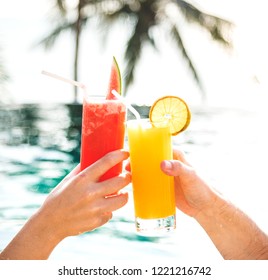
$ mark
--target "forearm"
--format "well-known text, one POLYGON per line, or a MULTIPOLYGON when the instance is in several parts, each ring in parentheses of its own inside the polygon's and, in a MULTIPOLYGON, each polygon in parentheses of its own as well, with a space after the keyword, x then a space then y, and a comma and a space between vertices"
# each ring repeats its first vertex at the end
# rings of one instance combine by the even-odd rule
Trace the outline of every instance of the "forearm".
POLYGON ((225 260, 226 259, 268 259, 268 236, 258 228, 258 226, 244 213, 229 202, 218 196, 212 208, 199 212, 195 218, 207 233, 225 260))
POLYGON ((14 238, 4 250, 0 253, 0 259, 21 260, 41 260, 47 259, 53 250, 56 246, 61 240, 53 233, 53 229, 48 225, 49 217, 45 217, 43 214, 38 212, 30 218, 27 222, 14 238))

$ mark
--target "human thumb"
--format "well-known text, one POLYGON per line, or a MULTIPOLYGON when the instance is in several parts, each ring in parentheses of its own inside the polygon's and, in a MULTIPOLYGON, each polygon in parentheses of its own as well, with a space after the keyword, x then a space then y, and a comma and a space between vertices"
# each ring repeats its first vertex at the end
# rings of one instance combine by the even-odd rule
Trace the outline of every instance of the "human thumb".
POLYGON ((181 162, 177 160, 165 160, 161 162, 160 167, 163 172, 167 175, 173 176, 177 176, 181 174, 182 172, 186 171, 185 169, 185 165, 181 162))

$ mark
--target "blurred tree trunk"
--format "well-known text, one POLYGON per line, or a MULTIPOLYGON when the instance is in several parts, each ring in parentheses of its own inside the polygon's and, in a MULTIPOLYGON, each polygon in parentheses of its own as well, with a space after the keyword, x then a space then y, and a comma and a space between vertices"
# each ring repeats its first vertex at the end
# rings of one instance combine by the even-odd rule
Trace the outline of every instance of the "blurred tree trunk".
MULTIPOLYGON (((74 66, 74 80, 77 81, 78 81, 79 78, 78 73, 79 57, 80 41, 81 37, 82 21, 82 9, 84 5, 84 1, 82 0, 80 0, 77 9, 77 20, 75 24, 75 47, 74 66)), ((78 89, 75 85, 74 87, 74 103, 77 103, 78 97, 78 89)))

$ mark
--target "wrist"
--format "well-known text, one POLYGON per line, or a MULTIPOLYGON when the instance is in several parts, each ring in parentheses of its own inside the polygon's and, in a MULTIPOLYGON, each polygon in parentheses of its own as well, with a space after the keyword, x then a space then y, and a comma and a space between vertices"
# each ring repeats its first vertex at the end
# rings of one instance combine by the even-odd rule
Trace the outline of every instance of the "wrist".
POLYGON ((62 241, 65 237, 62 233, 60 228, 60 223, 54 219, 53 214, 51 213, 47 213, 44 209, 43 211, 42 206, 31 218, 31 222, 35 228, 38 234, 44 241, 49 242, 50 242, 51 245, 55 244, 56 245, 62 241))
POLYGON ((21 260, 44 260, 48 258, 53 250, 61 240, 58 235, 54 234, 53 230, 49 227, 50 221, 49 216, 45 217, 39 209, 26 223, 16 235, 13 239, 8 245, 1 253, 0 259, 21 260))
POLYGON ((226 213, 230 212, 228 210, 230 203, 222 197, 217 193, 213 191, 212 191, 210 195, 210 198, 208 203, 198 212, 194 218, 202 225, 204 222, 209 221, 211 222, 215 220, 215 221, 219 221, 221 216, 226 218, 226 213))
POLYGON ((50 255, 54 249, 64 238, 60 236, 60 235, 51 221, 51 217, 42 212, 43 211, 39 209, 27 222, 22 230, 22 234, 24 234, 26 239, 25 246, 30 248, 32 253, 31 259, 47 259, 50 255))

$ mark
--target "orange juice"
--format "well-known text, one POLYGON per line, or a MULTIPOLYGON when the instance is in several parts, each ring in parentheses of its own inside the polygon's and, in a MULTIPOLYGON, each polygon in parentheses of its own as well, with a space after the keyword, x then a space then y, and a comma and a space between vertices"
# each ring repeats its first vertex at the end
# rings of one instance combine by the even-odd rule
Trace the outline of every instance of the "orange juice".
POLYGON ((137 228, 144 221, 143 223, 150 222, 154 228, 159 224, 165 228, 166 218, 172 219, 167 224, 173 224, 175 228, 175 206, 174 183, 174 178, 166 175, 161 171, 160 166, 161 161, 164 160, 172 159, 172 144, 170 131, 168 126, 163 125, 163 127, 155 127, 147 120, 133 120, 128 122, 127 126, 130 156, 134 202, 137 228), (149 220, 154 220, 154 223, 149 220))

